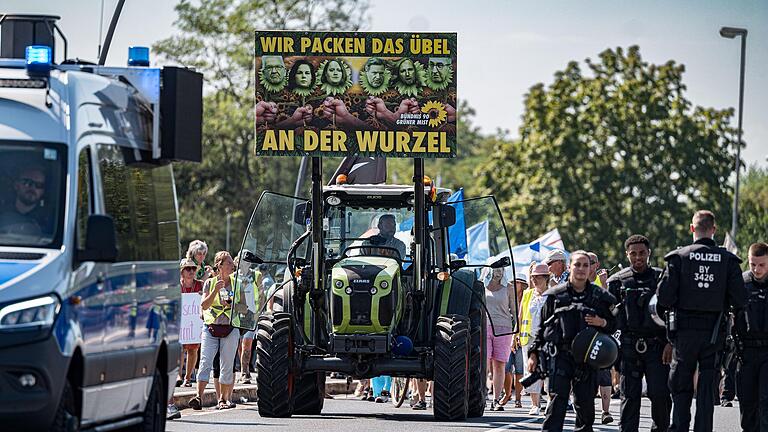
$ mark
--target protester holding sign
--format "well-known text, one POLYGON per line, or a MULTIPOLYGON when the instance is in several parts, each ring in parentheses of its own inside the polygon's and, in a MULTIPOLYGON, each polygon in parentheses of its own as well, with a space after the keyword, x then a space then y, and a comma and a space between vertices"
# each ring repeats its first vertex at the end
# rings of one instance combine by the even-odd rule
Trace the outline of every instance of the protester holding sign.
MULTIPOLYGON (((185 387, 191 387, 191 378, 197 359, 200 344, 183 344, 179 367, 179 374, 176 385, 177 387, 181 385, 185 387), (181 374, 184 369, 185 363, 186 356, 186 370, 184 374, 183 383, 181 374)), ((195 272, 197 268, 197 264, 193 261, 185 258, 181 260, 180 266, 181 276, 180 282, 182 294, 202 293, 202 282, 194 278, 195 272)))

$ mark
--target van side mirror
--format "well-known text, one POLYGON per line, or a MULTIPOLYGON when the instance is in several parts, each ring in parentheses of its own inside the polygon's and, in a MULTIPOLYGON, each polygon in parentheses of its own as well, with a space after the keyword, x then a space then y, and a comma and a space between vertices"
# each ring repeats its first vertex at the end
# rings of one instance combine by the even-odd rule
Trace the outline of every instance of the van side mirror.
POLYGON ((303 226, 307 225, 307 219, 311 218, 311 206, 309 202, 304 202, 296 205, 294 209, 294 223, 303 226))
POLYGON ((434 214, 435 216, 433 222, 434 228, 438 229, 450 227, 456 223, 456 211, 455 207, 449 204, 440 204, 436 206, 434 214))
POLYGON ((100 262, 113 262, 117 261, 117 253, 116 234, 113 220, 111 216, 105 215, 89 215, 87 222, 87 228, 85 246, 85 250, 78 250, 76 255, 79 262, 89 261, 100 262))

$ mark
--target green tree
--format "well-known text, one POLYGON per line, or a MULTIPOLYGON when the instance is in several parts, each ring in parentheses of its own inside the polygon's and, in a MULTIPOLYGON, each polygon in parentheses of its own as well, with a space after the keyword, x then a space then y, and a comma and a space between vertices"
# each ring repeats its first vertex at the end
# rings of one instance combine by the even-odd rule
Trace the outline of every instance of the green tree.
POLYGON ((746 260, 747 252, 749 245, 755 242, 768 242, 768 168, 763 168, 753 165, 748 170, 740 185, 738 227, 736 242, 739 248, 740 255, 746 260))
POLYGON ((651 238, 657 257, 689 241, 688 225, 692 214, 697 208, 708 208, 716 213, 721 230, 727 229, 731 188, 728 183, 736 146, 730 121, 733 111, 695 107, 685 97, 684 66, 671 61, 659 66, 642 60, 638 47, 634 46, 625 51, 621 48, 600 52, 598 61, 586 60, 588 73, 583 73, 578 62, 570 62, 563 71, 556 71, 552 85, 536 84, 527 92, 519 141, 504 142, 480 170, 480 186, 488 192, 494 192, 500 200, 515 242, 525 241, 558 226, 568 249, 584 248, 595 251, 609 264, 623 260, 623 240, 632 233, 641 233, 651 238))
POLYGON ((154 49, 165 61, 194 67, 205 75, 205 86, 203 130, 203 162, 199 164, 184 163, 175 165, 176 186, 179 198, 181 238, 183 247, 196 237, 207 241, 212 251, 224 249, 226 239, 226 208, 232 213, 231 252, 237 252, 252 210, 263 190, 267 189, 292 194, 300 158, 255 158, 253 150, 253 131, 254 83, 253 56, 255 45, 254 30, 262 29, 357 30, 367 23, 368 0, 204 0, 194 1, 182 0, 175 8, 178 16, 175 25, 179 34, 155 43, 154 49))

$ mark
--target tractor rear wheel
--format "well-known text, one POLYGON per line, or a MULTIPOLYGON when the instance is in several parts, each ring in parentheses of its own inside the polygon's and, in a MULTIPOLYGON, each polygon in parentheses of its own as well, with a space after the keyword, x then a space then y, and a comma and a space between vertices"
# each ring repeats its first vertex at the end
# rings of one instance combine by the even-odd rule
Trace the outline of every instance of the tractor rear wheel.
POLYGON ((433 407, 434 415, 437 420, 454 421, 466 419, 468 412, 469 368, 469 344, 470 334, 469 321, 466 317, 459 315, 445 315, 438 318, 436 326, 434 357, 434 376, 433 407))

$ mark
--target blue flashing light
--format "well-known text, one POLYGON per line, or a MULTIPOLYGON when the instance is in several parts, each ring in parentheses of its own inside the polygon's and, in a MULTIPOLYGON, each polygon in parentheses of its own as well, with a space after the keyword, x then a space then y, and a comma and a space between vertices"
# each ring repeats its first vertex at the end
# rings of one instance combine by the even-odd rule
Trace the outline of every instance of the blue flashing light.
POLYGON ((25 57, 27 73, 29 76, 40 77, 46 77, 50 75, 50 71, 52 67, 52 51, 50 47, 42 45, 32 45, 25 48, 25 57))
POLYGON ((129 46, 128 59, 127 66, 142 66, 147 67, 150 65, 149 58, 149 48, 141 46, 129 46))

